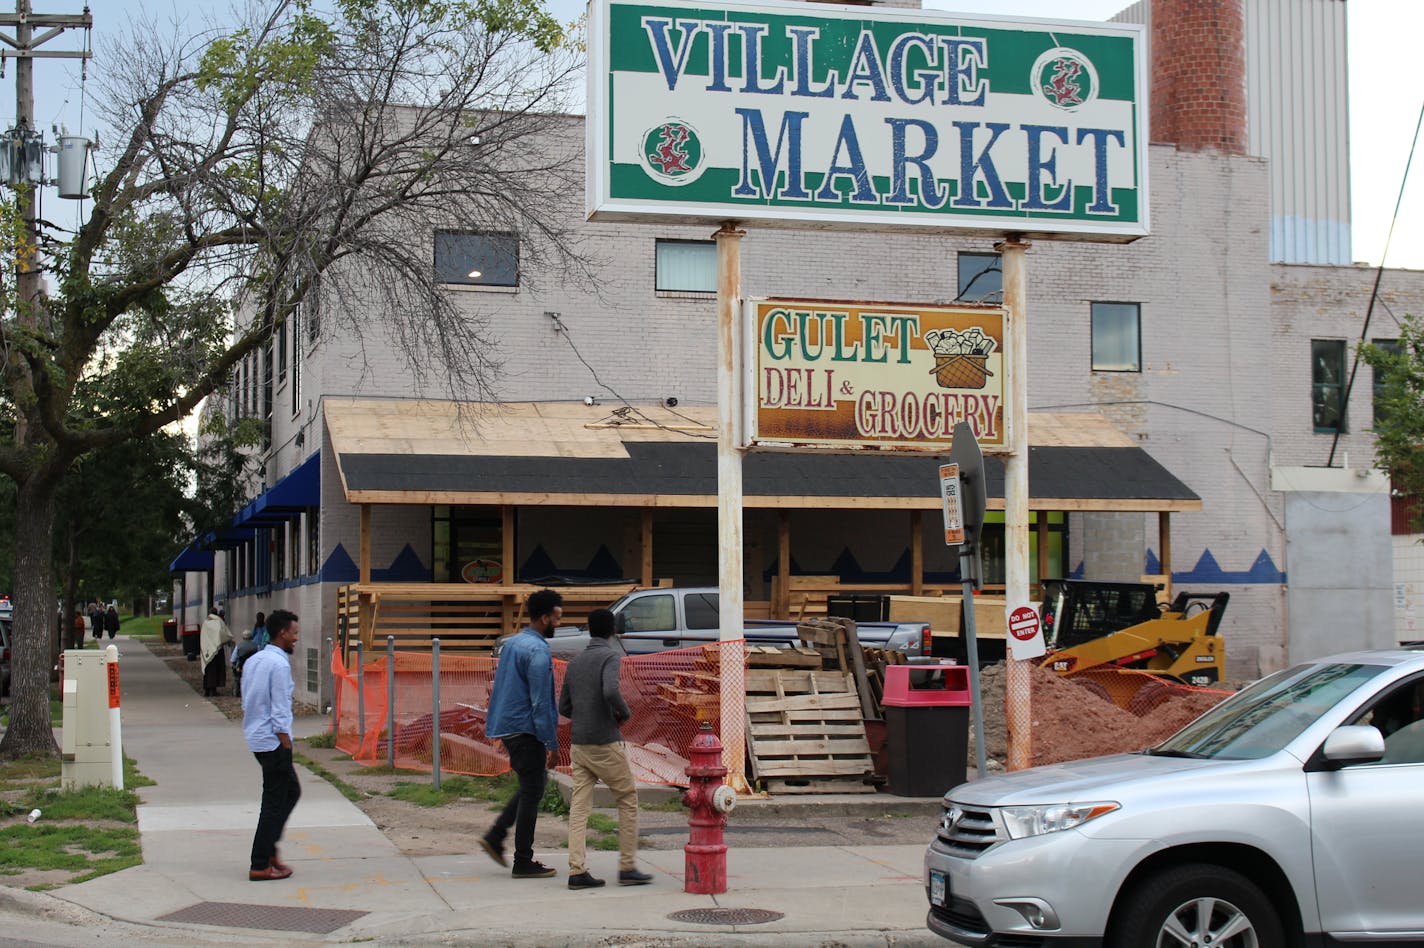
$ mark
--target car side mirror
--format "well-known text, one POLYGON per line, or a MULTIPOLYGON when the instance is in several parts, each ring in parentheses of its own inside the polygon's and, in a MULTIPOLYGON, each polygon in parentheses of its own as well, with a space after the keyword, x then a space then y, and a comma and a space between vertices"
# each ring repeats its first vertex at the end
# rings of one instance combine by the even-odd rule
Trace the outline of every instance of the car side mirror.
POLYGON ((1322 757, 1327 761, 1337 766, 1354 763, 1367 763, 1380 761, 1385 752, 1384 737, 1377 728, 1371 725, 1348 725, 1337 728, 1329 734, 1322 748, 1322 757))
POLYGON ((626 616, 622 613, 618 613, 615 617, 615 632, 620 635, 624 634, 627 630, 626 616))

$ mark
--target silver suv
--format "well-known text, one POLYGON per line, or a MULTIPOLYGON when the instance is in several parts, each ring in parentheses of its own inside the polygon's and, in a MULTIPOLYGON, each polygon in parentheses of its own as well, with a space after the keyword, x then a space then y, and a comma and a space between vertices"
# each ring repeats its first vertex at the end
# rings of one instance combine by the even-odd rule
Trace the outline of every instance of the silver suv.
POLYGON ((924 858, 929 929, 962 945, 1020 947, 1106 944, 1115 948, 1183 946, 1254 948, 1329 943, 1405 944, 1424 940, 1424 652, 1403 649, 1349 653, 1299 665, 1265 678, 1210 711, 1159 746, 1142 752, 1041 767, 960 785, 946 793, 940 827, 924 858))

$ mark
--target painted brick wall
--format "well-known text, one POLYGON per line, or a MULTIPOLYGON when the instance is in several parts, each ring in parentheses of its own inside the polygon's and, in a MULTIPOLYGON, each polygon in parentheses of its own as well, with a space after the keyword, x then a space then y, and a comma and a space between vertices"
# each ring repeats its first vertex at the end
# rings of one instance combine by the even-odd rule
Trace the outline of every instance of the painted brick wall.
POLYGON ((1189 151, 1213 151, 1229 154, 1244 154, 1247 149, 1246 66, 1244 0, 1153 0, 1151 50, 1152 61, 1151 130, 1153 141, 1171 143, 1189 151))

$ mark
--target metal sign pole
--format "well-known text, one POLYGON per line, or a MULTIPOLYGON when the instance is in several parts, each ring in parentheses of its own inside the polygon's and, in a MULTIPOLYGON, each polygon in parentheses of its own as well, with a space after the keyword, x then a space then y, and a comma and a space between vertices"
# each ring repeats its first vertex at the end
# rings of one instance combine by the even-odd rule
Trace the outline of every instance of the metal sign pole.
POLYGON ((715 234, 718 256, 718 432, 717 455, 718 492, 720 653, 720 738, 724 748, 723 761, 728 770, 727 783, 739 793, 750 792, 744 773, 745 747, 745 710, 743 568, 743 491, 740 428, 741 404, 741 285, 740 242, 746 233, 729 220, 715 234))
POLYGON ((431 747, 433 787, 438 791, 440 787, 441 775, 440 665, 440 638, 432 638, 432 702, 433 706, 431 747))
POLYGON ((396 692, 395 677, 395 635, 387 635, 387 704, 386 727, 388 750, 387 757, 388 765, 393 771, 395 766, 395 697, 396 692))
POLYGON ((979 584, 979 578, 977 549, 964 544, 960 549, 960 569, 962 581, 963 609, 964 622, 963 626, 966 648, 966 659, 969 669, 973 731, 975 736, 976 764, 978 777, 982 779, 987 775, 987 759, 976 630, 975 610, 973 596, 979 584))
MULTIPOLYGON (((1004 457, 1006 612, 1029 602, 1029 503, 1027 413, 1027 324, 1025 256, 1029 243, 1012 237, 995 246, 1002 256, 1004 303, 1007 315, 1005 355, 1009 389, 1007 426, 1011 451, 1004 457)), ((1006 682, 1005 703, 1008 751, 1006 766, 1008 770, 1023 769, 1031 765, 1031 689, 1029 660, 1014 660, 1011 646, 1006 658, 1006 682)))

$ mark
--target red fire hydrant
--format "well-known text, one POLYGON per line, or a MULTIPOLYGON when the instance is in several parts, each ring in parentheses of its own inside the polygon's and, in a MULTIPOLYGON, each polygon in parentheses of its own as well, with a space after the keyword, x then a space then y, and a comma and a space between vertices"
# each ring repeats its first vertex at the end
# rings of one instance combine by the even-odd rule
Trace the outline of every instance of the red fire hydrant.
POLYGON ((723 746, 709 723, 703 723, 689 748, 689 766, 685 769, 690 779, 690 786, 683 796, 683 802, 690 810, 690 839, 685 848, 685 892, 697 894, 716 894, 727 891, 726 847, 723 834, 726 816, 735 806, 736 792, 721 782, 728 770, 722 763, 723 746))

